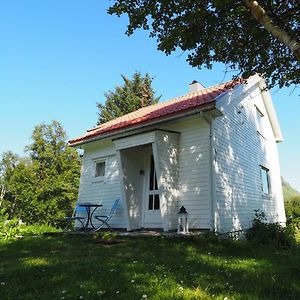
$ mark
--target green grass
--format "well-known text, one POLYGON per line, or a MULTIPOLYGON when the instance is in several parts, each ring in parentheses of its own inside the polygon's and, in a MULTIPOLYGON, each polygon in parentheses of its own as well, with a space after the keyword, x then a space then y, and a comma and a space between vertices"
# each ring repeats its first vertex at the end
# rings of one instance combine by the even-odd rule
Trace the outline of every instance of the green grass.
POLYGON ((117 237, 118 243, 109 246, 97 243, 91 235, 71 235, 53 234, 48 236, 27 237, 20 240, 0 242, 0 299, 129 299, 274 299, 300 299, 300 254, 299 249, 287 250, 277 250, 259 247, 240 242, 224 241, 220 242, 213 239, 201 237, 192 238, 156 237, 117 237))

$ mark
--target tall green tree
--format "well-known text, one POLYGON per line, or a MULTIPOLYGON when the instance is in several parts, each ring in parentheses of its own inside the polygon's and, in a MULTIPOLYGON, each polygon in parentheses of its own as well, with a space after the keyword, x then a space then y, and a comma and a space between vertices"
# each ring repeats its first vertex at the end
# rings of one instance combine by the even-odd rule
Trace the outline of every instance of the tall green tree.
POLYGON ((37 202, 37 207, 36 214, 33 218, 37 222, 44 219, 49 223, 55 224, 64 217, 66 211, 70 209, 75 202, 77 197, 78 191, 80 172, 80 163, 78 153, 72 148, 68 147, 66 134, 61 124, 57 121, 53 121, 49 124, 42 124, 35 127, 32 136, 33 143, 26 148, 34 166, 34 171, 39 179, 36 190, 37 202))
POLYGON ((66 214, 70 212, 77 198, 80 173, 80 162, 78 153, 67 145, 67 136, 61 124, 55 121, 48 124, 42 124, 35 127, 32 136, 32 143, 26 147, 26 151, 29 155, 28 157, 20 158, 9 152, 4 154, 2 159, 0 173, 5 190, 5 194, 3 198, 3 205, 11 217, 16 217, 28 223, 46 223, 52 225, 59 225, 66 214))
POLYGON ((294 0, 194 0, 151 0, 147 1, 131 0, 113 0, 114 4, 109 8, 108 13, 117 15, 128 14, 129 22, 126 33, 130 35, 137 29, 141 28, 150 31, 150 36, 157 39, 158 49, 168 54, 178 49, 188 52, 187 60, 192 66, 212 68, 212 62, 221 62, 226 64, 229 68, 237 70, 245 78, 255 73, 259 73, 265 76, 270 85, 279 84, 280 87, 300 83, 300 0, 294 0))
POLYGON ((157 103, 161 97, 155 97, 155 93, 151 85, 153 80, 153 78, 146 73, 143 77, 140 72, 135 72, 132 77, 132 79, 127 78, 126 76, 122 75, 121 76, 124 82, 123 86, 117 86, 114 91, 110 91, 105 94, 106 100, 104 105, 101 103, 96 103, 99 110, 98 115, 98 120, 97 125, 107 122, 115 118, 126 114, 136 110, 140 108, 148 106, 157 103))

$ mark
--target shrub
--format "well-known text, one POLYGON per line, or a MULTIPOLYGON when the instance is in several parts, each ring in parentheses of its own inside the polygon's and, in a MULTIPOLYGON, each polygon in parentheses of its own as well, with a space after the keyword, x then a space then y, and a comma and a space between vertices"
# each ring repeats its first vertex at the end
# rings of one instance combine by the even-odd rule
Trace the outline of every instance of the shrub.
POLYGON ((115 232, 106 231, 108 232, 104 232, 102 235, 102 240, 105 241, 111 241, 116 239, 117 237, 117 233, 115 232))
POLYGON ((49 225, 25 225, 27 226, 22 226, 20 229, 20 234, 23 235, 31 235, 29 236, 36 235, 40 235, 44 234, 57 233, 63 231, 60 229, 56 228, 49 225))
POLYGON ((298 243, 300 243, 300 217, 296 217, 298 218, 288 218, 287 221, 287 225, 286 230, 289 235, 294 237, 295 241, 298 243))
POLYGON ((296 196, 294 197, 293 197, 289 200, 285 202, 285 210, 288 221, 291 218, 299 218, 300 216, 300 196, 296 196))
POLYGON ((279 248, 291 248, 294 244, 294 239, 293 235, 289 234, 289 230, 287 228, 283 227, 278 223, 267 223, 266 220, 265 213, 259 210, 255 210, 255 216, 253 220, 252 227, 248 231, 246 235, 247 240, 257 244, 273 246, 279 248))
POLYGON ((10 240, 16 238, 20 233, 20 229, 22 225, 23 225, 21 221, 16 218, 10 219, 8 219, 8 215, 5 211, 5 209, 1 209, 0 212, 0 239, 6 240, 10 240))

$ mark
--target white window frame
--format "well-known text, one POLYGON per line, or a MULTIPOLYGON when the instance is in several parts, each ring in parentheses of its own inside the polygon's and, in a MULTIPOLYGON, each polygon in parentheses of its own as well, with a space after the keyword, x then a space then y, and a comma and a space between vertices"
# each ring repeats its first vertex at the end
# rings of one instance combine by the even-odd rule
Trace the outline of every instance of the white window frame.
POLYGON ((271 188, 270 173, 270 169, 264 166, 265 165, 260 165, 260 171, 261 185, 261 189, 263 196, 271 196, 271 188), (263 176, 266 175, 267 185, 267 194, 264 190, 264 181, 263 176))
POLYGON ((92 171, 93 181, 104 181, 106 177, 107 169, 107 158, 97 158, 99 159, 94 159, 93 162, 93 166, 92 171), (102 176, 96 176, 96 167, 98 163, 103 163, 105 164, 104 169, 104 175, 102 176))
POLYGON ((264 120, 265 116, 264 115, 259 108, 255 105, 255 113, 256 123, 257 131, 262 137, 266 137, 264 135, 264 120))

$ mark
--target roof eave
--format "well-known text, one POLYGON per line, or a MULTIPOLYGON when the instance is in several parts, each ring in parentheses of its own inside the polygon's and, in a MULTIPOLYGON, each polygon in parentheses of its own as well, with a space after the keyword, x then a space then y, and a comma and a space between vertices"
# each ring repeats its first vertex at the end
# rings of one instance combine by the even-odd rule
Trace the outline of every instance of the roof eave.
POLYGON ((183 112, 170 115, 166 117, 163 117, 142 123, 142 124, 130 126, 122 129, 118 129, 111 132, 106 133, 97 135, 81 140, 77 142, 70 143, 70 140, 69 142, 69 146, 74 147, 78 147, 88 143, 113 137, 117 135, 120 135, 125 134, 130 131, 133 130, 143 129, 143 128, 162 123, 185 117, 194 115, 199 113, 203 113, 207 111, 211 111, 216 110, 216 115, 220 115, 222 114, 215 106, 215 100, 214 100, 208 104, 210 105, 205 105, 199 108, 193 109, 183 112))
POLYGON ((262 95, 265 107, 266 107, 267 112, 273 131, 275 139, 277 143, 285 141, 284 140, 282 133, 277 116, 271 97, 270 93, 268 89, 264 79, 262 77, 261 79, 258 83, 259 87, 261 90, 262 95))

